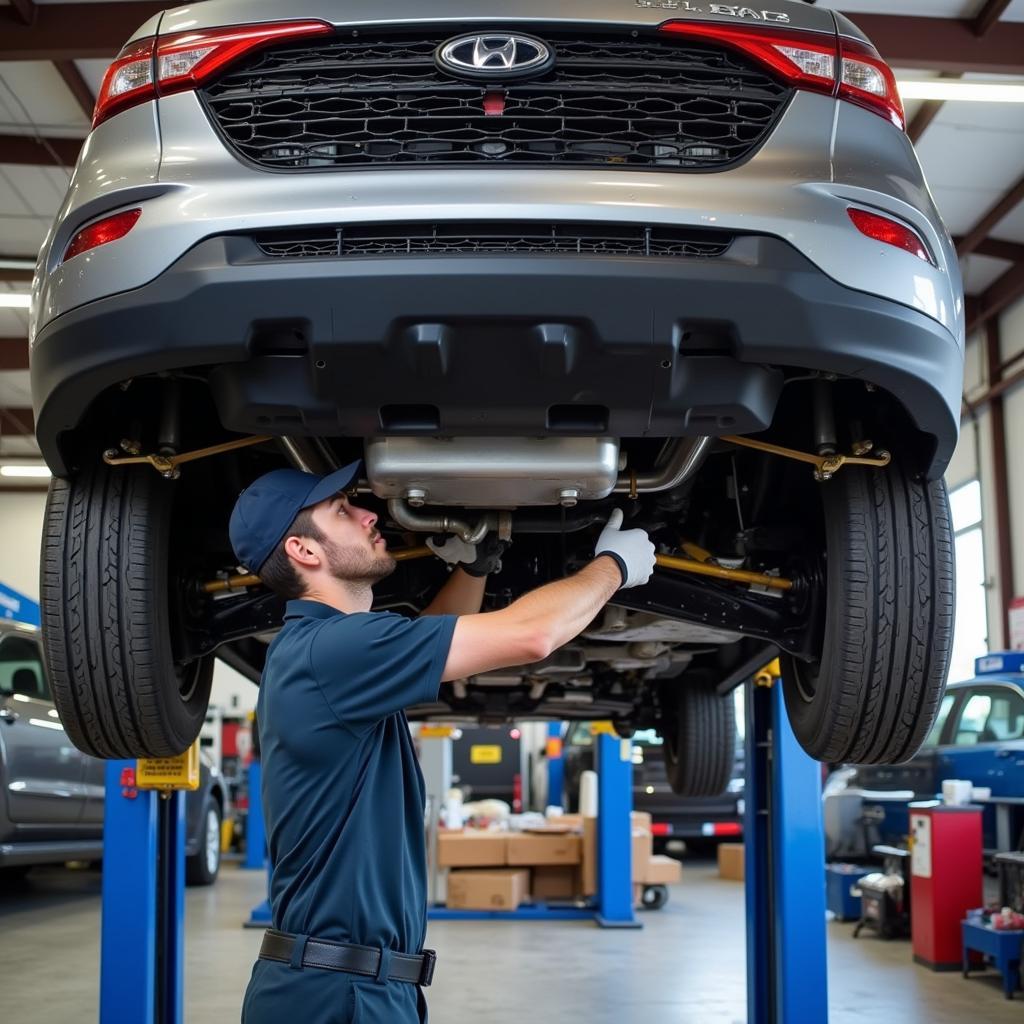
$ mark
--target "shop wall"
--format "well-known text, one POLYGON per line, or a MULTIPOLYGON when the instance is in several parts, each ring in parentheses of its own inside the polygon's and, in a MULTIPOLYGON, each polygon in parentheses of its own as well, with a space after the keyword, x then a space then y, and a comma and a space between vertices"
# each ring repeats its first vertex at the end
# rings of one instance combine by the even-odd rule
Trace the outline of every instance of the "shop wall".
POLYGON ((23 493, 10 491, 0 493, 0 581, 37 602, 39 597, 39 556, 42 534, 43 513, 46 499, 45 493, 27 491, 23 493))
MULTIPOLYGON (((1024 596, 1024 382, 1020 382, 1004 394, 1004 412, 1007 440, 1007 467, 1013 558, 1014 596, 1024 596)), ((1024 300, 1017 303, 1003 316, 1000 327, 1003 363, 1024 353, 1024 300)), ((1005 372, 1008 377, 1024 368, 1024 357, 1005 372)))
MULTIPOLYGON (((981 481, 989 632, 989 649, 1001 649, 1007 641, 1000 599, 1001 585, 997 540, 993 453, 989 407, 985 405, 964 413, 959 445, 947 471, 946 480, 951 489, 975 477, 981 481)), ((1013 594, 1024 596, 1024 382, 1007 391, 1003 396, 1007 454, 1007 482, 1010 511, 1013 578, 1013 594)), ((969 402, 976 402, 989 388, 985 351, 985 332, 977 332, 968 339, 965 357, 964 394, 969 402)), ((1024 351, 1024 300, 1009 308, 1000 320, 1001 351, 1004 362, 1024 351)), ((1006 372, 1011 375, 1024 365, 1023 360, 1006 372)))

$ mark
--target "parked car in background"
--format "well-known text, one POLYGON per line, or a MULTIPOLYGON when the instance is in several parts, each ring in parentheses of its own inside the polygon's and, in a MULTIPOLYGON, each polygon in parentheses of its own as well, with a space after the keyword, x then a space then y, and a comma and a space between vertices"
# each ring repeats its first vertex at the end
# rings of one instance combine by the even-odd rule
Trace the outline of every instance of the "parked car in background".
MULTIPOLYGON (((968 780, 976 787, 990 789, 992 797, 1024 798, 1024 652, 987 655, 975 661, 975 678, 950 684, 942 700, 934 726, 918 754, 902 765, 853 766, 846 770, 845 788, 882 793, 904 790, 915 799, 931 799, 940 794, 944 778, 968 780)), ((877 815, 879 842, 896 844, 906 835, 906 814, 895 815, 890 809, 877 815)), ((1024 849, 1024 808, 1010 808, 1010 842, 1015 848, 1024 849)), ((986 805, 983 818, 984 846, 989 850, 996 849, 996 807, 986 805)))
MULTIPOLYGON (((41 657, 39 630, 0 621, 0 854, 0 868, 29 868, 37 864, 100 860, 103 853, 104 762, 80 752, 67 737, 54 706, 41 657)), ((219 772, 205 755, 201 756, 200 787, 186 796, 186 880, 193 885, 213 884, 219 871, 221 822, 227 805, 226 789, 219 772)))
MULTIPOLYGON (((738 728, 732 776, 723 792, 715 796, 685 797, 676 794, 669 783, 663 752, 663 739, 653 729, 639 730, 632 736, 633 772, 633 809, 651 813, 655 843, 660 846, 673 839, 723 838, 742 836, 744 805, 744 752, 742 740, 742 717, 737 719, 738 728)), ((578 809, 580 778, 583 771, 594 769, 594 734, 591 722, 572 723, 564 746, 566 806, 571 812, 578 809)))

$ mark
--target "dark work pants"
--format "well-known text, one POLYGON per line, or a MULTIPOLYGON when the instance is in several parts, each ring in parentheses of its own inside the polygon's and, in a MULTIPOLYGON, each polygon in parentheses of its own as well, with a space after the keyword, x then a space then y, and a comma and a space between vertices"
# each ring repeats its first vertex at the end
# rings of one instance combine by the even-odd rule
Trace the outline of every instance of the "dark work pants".
POLYGON ((310 967, 297 970, 276 961, 257 960, 246 992, 242 1010, 242 1024, 427 1024, 426 1000, 418 986, 396 981, 382 983, 356 975, 310 967))

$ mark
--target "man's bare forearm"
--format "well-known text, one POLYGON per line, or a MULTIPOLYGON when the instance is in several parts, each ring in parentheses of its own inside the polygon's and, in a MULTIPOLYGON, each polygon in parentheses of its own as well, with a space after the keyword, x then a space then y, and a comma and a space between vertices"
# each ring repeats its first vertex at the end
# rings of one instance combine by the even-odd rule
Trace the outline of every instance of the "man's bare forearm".
POLYGON ((573 576, 552 582, 530 592, 508 606, 505 612, 514 615, 527 625, 535 623, 546 627, 546 631, 552 651, 557 649, 579 634, 589 624, 622 584, 622 573, 615 559, 602 554, 573 576))
POLYGON ((484 595, 486 577, 475 577, 465 572, 460 568, 456 568, 428 606, 421 612, 422 616, 449 614, 459 615, 474 614, 480 611, 484 595))

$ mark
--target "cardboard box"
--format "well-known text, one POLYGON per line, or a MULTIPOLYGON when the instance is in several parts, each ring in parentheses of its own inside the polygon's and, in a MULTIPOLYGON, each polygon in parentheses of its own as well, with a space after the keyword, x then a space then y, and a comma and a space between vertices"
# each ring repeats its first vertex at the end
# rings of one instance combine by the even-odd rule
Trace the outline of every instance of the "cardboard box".
POLYGON ((562 865, 540 866, 532 869, 531 896, 535 901, 542 902, 553 900, 572 900, 579 894, 581 885, 580 868, 576 866, 562 865))
POLYGON ((580 831, 583 826, 583 816, 579 814, 562 814, 564 815, 555 816, 548 819, 549 824, 559 826, 566 826, 575 831, 580 831))
POLYGON ((503 868, 486 870, 459 869, 449 873, 447 888, 447 907, 453 909, 476 910, 500 910, 509 911, 517 909, 529 893, 529 870, 503 868))
POLYGON ((632 881, 637 882, 643 882, 647 864, 653 854, 653 839, 650 832, 641 828, 633 828, 632 833, 632 881))
POLYGON ((438 867, 452 867, 505 866, 507 833, 440 832, 438 836, 438 867))
POLYGON ((682 866, 680 862, 668 856, 656 855, 650 858, 645 867, 642 880, 645 885, 652 885, 657 884, 666 885, 678 883, 682 880, 682 866))
POLYGON ((597 817, 585 817, 583 821, 583 828, 581 858, 581 872, 582 894, 586 896, 594 896, 597 891, 597 817))
POLYGON ((740 881, 744 880, 744 843, 721 843, 718 847, 718 858, 719 874, 721 878, 740 881))
POLYGON ((575 865, 581 862, 581 839, 578 835, 561 833, 547 834, 520 833, 508 835, 505 854, 507 864, 515 866, 560 865, 575 865))
POLYGON ((653 823, 651 814, 646 812, 631 811, 631 824, 634 829, 639 828, 651 832, 653 823))
MULTIPOLYGON (((584 818, 581 854, 581 876, 582 894, 586 896, 596 895, 597 889, 597 818, 584 818)), ((647 864, 653 853, 653 838, 648 830, 641 828, 634 828, 631 836, 632 880, 639 883, 643 881, 647 864)))
POLYGON ((643 884, 634 881, 632 888, 633 907, 640 910, 643 906, 643 894, 644 888, 643 884))

